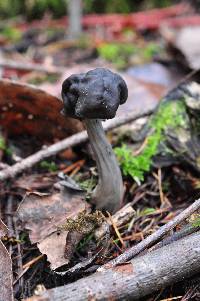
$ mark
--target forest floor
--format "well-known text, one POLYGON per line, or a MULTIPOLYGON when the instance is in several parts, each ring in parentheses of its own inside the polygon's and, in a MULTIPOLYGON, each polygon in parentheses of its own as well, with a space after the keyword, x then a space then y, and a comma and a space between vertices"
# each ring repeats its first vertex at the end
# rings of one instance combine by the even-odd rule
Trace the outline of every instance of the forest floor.
MULTIPOLYGON (((200 197, 200 182, 198 173, 184 165, 176 164, 161 168, 153 166, 144 175, 144 179, 140 183, 122 170, 125 190, 122 207, 129 203, 131 209, 130 217, 118 225, 106 212, 104 217, 110 221, 110 232, 105 239, 97 239, 93 231, 84 235, 75 248, 68 264, 64 264, 64 254, 60 254, 60 246, 65 246, 66 232, 60 230, 67 217, 75 217, 87 207, 80 196, 76 199, 71 191, 67 197, 73 200, 70 206, 65 204, 61 191, 61 181, 65 181, 66 189, 77 189, 81 194, 83 190, 89 195, 98 180, 96 165, 91 156, 88 141, 68 148, 39 162, 18 175, 0 183, 0 217, 8 228, 7 234, 1 238, 12 260, 13 293, 16 300, 22 300, 52 288, 71 283, 93 273, 99 267, 138 243, 174 218, 179 213, 200 197), (103 253, 82 269, 78 269, 64 276, 58 273, 67 270, 95 256, 103 247, 103 253), (61 202, 62 211, 55 206, 58 198, 61 202), (52 235, 49 242, 46 238, 52 235)), ((0 68, 1 77, 0 82, 0 171, 4 171, 9 165, 13 165, 41 149, 82 130, 84 126, 78 121, 66 120, 60 113, 62 105, 59 99, 63 80, 72 74, 85 72, 98 67, 108 68, 120 73, 127 83, 129 90, 129 97, 127 103, 119 109, 116 119, 133 112, 143 112, 154 109, 162 98, 190 73, 192 79, 199 80, 197 68, 189 64, 186 58, 184 62, 180 60, 184 51, 175 43, 170 46, 163 28, 139 30, 128 28, 124 28, 117 37, 112 36, 112 40, 108 40, 110 33, 97 28, 95 32, 87 29, 82 38, 77 41, 66 40, 64 28, 47 18, 46 27, 41 29, 37 24, 24 26, 6 25, 0 34, 1 49, 0 68), (22 85, 17 88, 14 82, 5 84, 7 80, 18 81, 22 85), (36 85, 36 91, 31 87, 27 88, 27 84, 36 85), (38 89, 44 90, 45 94, 37 94, 38 89), (20 94, 24 96, 24 101, 20 101, 20 94)), ((200 300, 200 274, 169 286, 143 299, 147 301, 200 300)), ((138 156, 142 151, 141 145, 136 144, 136 138, 142 127, 148 120, 148 116, 108 132, 108 138, 114 148, 127 144, 132 150, 133 155, 138 156)), ((193 221, 194 215, 174 229, 171 235, 193 221)), ((0 265, 4 265, 4 273, 9 276, 10 271, 4 257, 0 265)))

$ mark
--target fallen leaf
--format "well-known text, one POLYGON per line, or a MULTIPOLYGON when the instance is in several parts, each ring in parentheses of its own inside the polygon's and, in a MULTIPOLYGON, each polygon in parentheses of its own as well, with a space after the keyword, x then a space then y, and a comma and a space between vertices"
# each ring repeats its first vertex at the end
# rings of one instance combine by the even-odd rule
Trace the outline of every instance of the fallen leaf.
POLYGON ((2 220, 0 220, 0 238, 6 235, 7 235, 8 231, 8 229, 6 225, 4 224, 2 220))
POLYGON ((42 253, 47 255, 48 260, 51 264, 51 268, 55 269, 63 265, 68 265, 69 259, 64 257, 64 253, 68 231, 61 232, 57 228, 64 224, 67 218, 76 218, 79 213, 90 208, 89 204, 85 202, 83 192, 79 192, 64 186, 61 192, 55 192, 50 195, 34 192, 26 194, 26 195, 19 207, 17 214, 23 225, 29 232, 31 243, 37 243, 38 247, 42 253))
POLYGON ((30 174, 32 175, 28 175, 21 177, 14 182, 13 187, 15 188, 19 188, 25 190, 32 191, 36 191, 44 189, 48 189, 52 187, 52 186, 55 181, 55 176, 50 176, 43 174, 30 174))
POLYGON ((191 69, 198 70, 200 69, 200 50, 199 46, 200 42, 200 16, 194 16, 193 18, 195 22, 192 22, 192 17, 188 17, 188 23, 186 18, 182 18, 174 24, 173 22, 164 24, 161 29, 161 33, 164 38, 167 42, 176 60, 185 67, 186 66, 191 69))
POLYGON ((34 86, 25 84, 21 84, 17 82, 3 79, 0 79, 0 126, 10 135, 14 136, 27 134, 32 136, 36 136, 38 140, 52 142, 55 138, 59 139, 64 138, 78 131, 82 130, 82 124, 77 120, 71 118, 67 118, 61 115, 60 112, 62 108, 62 104, 59 98, 49 94, 41 90, 34 86))
MULTIPOLYGON (((7 250, 1 240, 0 241, 0 300, 3 301, 11 301, 15 300, 13 299, 12 278, 12 262, 9 254, 7 250)), ((4 223, 0 219, 0 238, 1 238, 7 234, 8 230, 8 229, 4 223)))

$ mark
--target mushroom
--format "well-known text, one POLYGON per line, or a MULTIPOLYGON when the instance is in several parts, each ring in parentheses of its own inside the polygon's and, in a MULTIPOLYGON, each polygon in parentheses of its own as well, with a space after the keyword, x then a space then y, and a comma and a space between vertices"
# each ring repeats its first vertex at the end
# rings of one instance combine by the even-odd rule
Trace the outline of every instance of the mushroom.
POLYGON ((72 75, 63 82, 62 89, 62 96, 64 104, 64 108, 63 111, 64 115, 82 120, 87 131, 96 162, 99 175, 98 183, 91 196, 91 202, 96 205, 96 209, 103 209, 112 213, 118 210, 121 204, 124 189, 122 179, 121 172, 112 148, 105 135, 101 120, 114 118, 119 105, 126 102, 128 95, 128 90, 125 82, 119 75, 114 73, 109 70, 102 68, 98 68, 85 73, 72 75))

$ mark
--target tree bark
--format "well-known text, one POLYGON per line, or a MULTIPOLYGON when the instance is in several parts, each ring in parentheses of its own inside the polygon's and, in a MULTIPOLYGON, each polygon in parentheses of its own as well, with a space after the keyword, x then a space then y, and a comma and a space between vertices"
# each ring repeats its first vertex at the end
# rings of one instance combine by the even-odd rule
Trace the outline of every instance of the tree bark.
POLYGON ((182 280, 195 274, 200 272, 200 232, 198 232, 164 247, 151 252, 145 255, 132 260, 130 262, 123 264, 102 272, 98 272, 90 276, 65 286, 45 291, 42 296, 29 298, 27 301, 69 301, 92 300, 141 300, 141 298, 155 291, 163 288, 171 284, 182 280))

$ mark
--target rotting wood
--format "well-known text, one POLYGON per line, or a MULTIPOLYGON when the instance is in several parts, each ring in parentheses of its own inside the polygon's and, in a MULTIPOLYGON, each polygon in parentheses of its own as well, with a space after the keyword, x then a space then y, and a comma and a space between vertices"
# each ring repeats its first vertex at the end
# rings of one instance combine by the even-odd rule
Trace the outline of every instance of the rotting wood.
POLYGON ((141 298, 157 290, 162 289, 172 283, 174 283, 200 272, 200 232, 188 236, 169 245, 151 252, 145 255, 132 260, 130 262, 123 264, 102 272, 98 272, 92 275, 65 286, 52 289, 46 291, 40 296, 35 296, 26 300, 27 301, 63 301, 100 300, 141 300, 141 298))
MULTIPOLYGON (((82 131, 82 132, 75 134, 52 145, 44 149, 42 149, 34 154, 11 166, 1 171, 0 172, 0 181, 9 180, 7 179, 13 178, 17 175, 30 168, 39 162, 64 150, 67 148, 75 146, 79 144, 87 141, 88 137, 86 131, 82 131)), ((111 130, 115 128, 149 115, 153 112, 153 109, 150 109, 144 112, 134 112, 127 115, 109 121, 104 127, 105 131, 111 130)))

